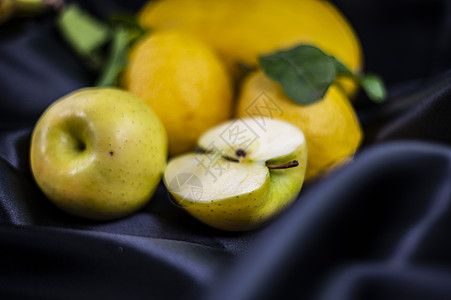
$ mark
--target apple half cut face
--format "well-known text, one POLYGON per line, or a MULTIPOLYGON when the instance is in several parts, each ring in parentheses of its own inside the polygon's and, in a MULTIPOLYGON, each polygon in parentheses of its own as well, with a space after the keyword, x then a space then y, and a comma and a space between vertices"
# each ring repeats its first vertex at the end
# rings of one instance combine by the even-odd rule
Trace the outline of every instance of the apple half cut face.
POLYGON ((303 184, 307 158, 307 150, 305 138, 301 130, 288 122, 267 118, 245 118, 231 120, 210 129, 203 134, 198 141, 198 150, 193 153, 184 154, 170 160, 164 173, 164 183, 175 200, 192 215, 201 221, 213 227, 225 230, 236 231, 249 230, 259 227, 275 216, 296 199, 303 184))

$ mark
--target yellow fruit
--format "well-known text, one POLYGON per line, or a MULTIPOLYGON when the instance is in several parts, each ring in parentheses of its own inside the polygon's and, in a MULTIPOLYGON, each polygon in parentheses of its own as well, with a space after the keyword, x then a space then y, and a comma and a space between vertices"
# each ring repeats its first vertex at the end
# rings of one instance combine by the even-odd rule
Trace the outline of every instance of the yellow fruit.
POLYGON ((202 42, 188 35, 173 31, 155 32, 141 40, 132 50, 124 81, 127 89, 141 98, 149 104, 162 121, 168 133, 169 145, 169 154, 173 155, 191 150, 196 144, 198 138, 205 130, 230 118, 232 113, 232 89, 230 80, 224 66, 218 57, 202 42))
POLYGON ((6 21, 11 17, 14 12, 14 1, 12 0, 2 0, 4 1, 0 1, 0 24, 6 21))
MULTIPOLYGON (((285 0, 281 1, 267 0, 236 0, 216 1, 194 0, 150 1, 142 10, 139 16, 140 23, 145 27, 156 29, 176 28, 192 34, 202 39, 214 48, 226 62, 229 69, 233 71, 237 69, 238 63, 243 63, 252 67, 257 65, 257 57, 262 54, 266 54, 285 48, 290 48, 301 43, 315 45, 327 53, 341 60, 347 67, 356 72, 360 71, 362 64, 362 53, 359 41, 354 31, 343 15, 329 1, 307 0, 285 0)), ((349 80, 340 80, 345 90, 350 94, 354 92, 357 84, 349 80)))
POLYGON ((280 85, 272 81, 259 71, 251 74, 244 81, 238 102, 237 113, 238 117, 253 117, 258 121, 259 117, 269 117, 283 119, 299 127, 304 133, 307 141, 308 155, 306 179, 310 179, 327 170, 332 166, 345 161, 357 150, 362 138, 362 131, 354 110, 345 94, 333 84, 329 89, 323 99, 312 104, 304 106, 297 104, 289 99, 284 93, 280 85))

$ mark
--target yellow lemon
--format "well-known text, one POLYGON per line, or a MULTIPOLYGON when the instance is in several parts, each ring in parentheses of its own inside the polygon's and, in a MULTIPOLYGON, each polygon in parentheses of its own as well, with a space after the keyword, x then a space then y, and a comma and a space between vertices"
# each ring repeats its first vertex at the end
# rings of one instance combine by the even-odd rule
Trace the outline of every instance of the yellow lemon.
MULTIPOLYGON (((290 48, 299 44, 310 44, 337 58, 354 72, 359 72, 362 65, 362 50, 357 36, 345 17, 329 1, 307 0, 285 0, 281 1, 267 0, 232 0, 216 1, 194 0, 161 0, 150 2, 144 6, 139 15, 139 20, 142 26, 157 29, 176 28, 195 35, 213 47, 225 61, 229 69, 236 72, 239 62, 252 67, 257 65, 257 59, 260 54, 267 54, 281 49, 290 48)), ((340 79, 339 82, 350 96, 356 89, 356 84, 349 79, 340 79)))
POLYGON ((167 31, 157 31, 141 39, 131 51, 128 67, 124 75, 124 82, 127 89, 141 98, 149 104, 162 121, 168 133, 169 155, 173 155, 190 150, 196 145, 196 141, 202 132, 214 125, 218 124, 230 118, 232 113, 232 89, 230 79, 224 65, 212 50, 202 42, 191 36, 172 30, 167 31))
POLYGON ((257 123, 261 117, 268 117, 286 120, 300 128, 304 133, 307 141, 308 155, 306 175, 306 179, 310 179, 336 165, 345 161, 352 156, 360 144, 362 137, 362 131, 353 107, 345 94, 333 84, 322 99, 312 104, 304 106, 291 101, 284 93, 280 85, 272 81, 259 71, 251 74, 244 81, 238 102, 237 113, 238 117, 252 117, 257 123))

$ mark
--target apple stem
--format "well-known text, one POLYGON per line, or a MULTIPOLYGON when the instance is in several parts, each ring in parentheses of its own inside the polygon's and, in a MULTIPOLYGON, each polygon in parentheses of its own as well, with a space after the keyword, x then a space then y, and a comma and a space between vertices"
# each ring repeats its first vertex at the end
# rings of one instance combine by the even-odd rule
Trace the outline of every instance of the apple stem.
POLYGON ((283 169, 295 167, 299 165, 299 162, 296 160, 295 160, 282 164, 267 164, 266 166, 270 169, 283 169))

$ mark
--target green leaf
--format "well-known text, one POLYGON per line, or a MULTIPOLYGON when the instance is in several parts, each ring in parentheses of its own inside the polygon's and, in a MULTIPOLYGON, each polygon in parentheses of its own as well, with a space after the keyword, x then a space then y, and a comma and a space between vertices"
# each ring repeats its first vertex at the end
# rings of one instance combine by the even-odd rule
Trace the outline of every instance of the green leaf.
POLYGON ((386 97, 386 91, 385 86, 381 78, 374 74, 358 75, 353 73, 343 64, 339 61, 335 59, 335 66, 337 75, 343 75, 351 78, 359 84, 363 89, 367 95, 369 99, 377 103, 383 101, 386 97))
POLYGON ((112 41, 110 45, 110 50, 108 58, 106 62, 103 67, 103 70, 95 86, 117 86, 118 84, 117 79, 118 75, 125 67, 127 63, 127 57, 129 41, 130 31, 123 27, 117 27, 114 31, 112 37, 112 41))
POLYGON ((375 102, 382 102, 386 97, 387 92, 381 78, 373 74, 368 74, 360 77, 359 80, 360 84, 370 99, 375 102))
POLYGON ((130 46, 140 37, 147 32, 138 24, 135 16, 123 13, 112 17, 108 21, 100 21, 83 11, 76 5, 71 4, 60 16, 58 22, 58 26, 63 36, 68 42, 72 49, 85 59, 88 66, 100 74, 96 84, 98 86, 117 86, 120 73, 124 70, 128 61, 127 58, 130 46))
POLYGON ((147 33, 147 29, 144 29, 139 23, 136 16, 131 14, 121 13, 122 14, 117 14, 112 16, 109 20, 112 25, 116 27, 119 26, 125 27, 130 32, 129 37, 129 42, 132 43, 138 38, 144 34, 147 33))
POLYGON ((282 51, 268 55, 259 57, 260 65, 266 75, 273 80, 280 83, 285 93, 290 99, 299 104, 305 105, 313 103, 323 98, 329 87, 334 81, 336 73, 333 57, 329 56, 319 49, 315 47, 307 45, 301 45, 292 49, 282 51))
POLYGON ((92 63, 94 68, 100 67, 103 58, 98 53, 100 48, 109 40, 111 32, 108 26, 84 12, 75 4, 70 4, 59 16, 57 24, 59 29, 63 36, 73 49, 80 55, 88 60, 92 63))
POLYGON ((131 15, 122 14, 111 17, 110 21, 114 30, 112 37, 112 41, 108 49, 109 51, 108 58, 105 64, 104 64, 102 72, 96 84, 98 86, 119 86, 118 78, 124 69, 125 69, 128 62, 128 53, 132 45, 143 35, 147 33, 138 23, 135 17, 131 15))
POLYGON ((356 80, 357 80, 357 78, 354 73, 350 70, 343 64, 338 60, 334 58, 334 64, 336 71, 337 76, 339 76, 341 75, 350 77, 356 80))
POLYGON ((307 45, 300 45, 288 50, 284 50, 268 55, 259 57, 260 65, 264 73, 271 79, 279 83, 282 87, 286 95, 294 102, 303 105, 307 105, 322 99, 330 86, 335 81, 337 76, 345 76, 351 78, 361 86, 371 100, 375 102, 380 102, 384 100, 386 96, 386 90, 382 80, 377 76, 373 74, 365 75, 356 75, 337 59, 328 55, 316 47, 307 45))

